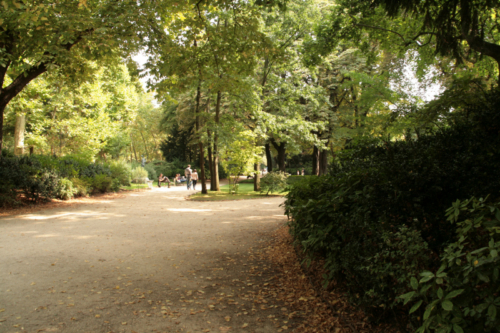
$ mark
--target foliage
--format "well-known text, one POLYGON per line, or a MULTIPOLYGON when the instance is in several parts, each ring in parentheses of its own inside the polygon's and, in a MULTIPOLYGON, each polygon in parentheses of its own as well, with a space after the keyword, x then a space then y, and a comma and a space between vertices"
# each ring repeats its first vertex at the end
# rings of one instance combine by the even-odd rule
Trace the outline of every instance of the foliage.
POLYGON ((408 274, 413 275, 424 268, 431 269, 438 265, 437 258, 447 245, 456 241, 457 237, 444 218, 444 212, 452 201, 465 199, 472 195, 480 197, 487 193, 497 196, 500 191, 500 171, 497 166, 500 162, 500 148, 498 105, 498 97, 490 96, 489 103, 469 108, 469 118, 458 120, 455 125, 420 137, 416 140, 389 142, 378 144, 355 146, 339 154, 328 176, 307 178, 291 187, 285 204, 286 212, 292 219, 290 225, 292 234, 311 258, 317 255, 325 257, 325 267, 328 272, 327 281, 335 280, 346 287, 352 301, 362 306, 364 310, 381 319, 391 314, 392 309, 402 306, 396 302, 396 296, 407 291, 408 274))
POLYGON ((448 245, 441 255, 442 265, 436 272, 426 271, 421 272, 419 282, 414 276, 411 280, 411 285, 414 290, 401 296, 405 304, 411 301, 413 305, 410 310, 415 323, 420 326, 416 332, 430 332, 434 331, 451 332, 497 332, 500 325, 500 317, 496 315, 500 305, 500 298, 498 294, 500 287, 499 267, 500 261, 498 254, 500 250, 500 202, 490 203, 482 199, 471 198, 467 200, 457 200, 447 211, 448 221, 455 225, 458 240, 448 245), (421 317, 423 321, 419 322, 416 317, 421 317))
POLYGON ((74 196, 88 196, 92 189, 91 188, 91 184, 87 181, 85 179, 77 178, 73 178, 69 180, 72 182, 74 190, 75 190, 74 196))
POLYGON ((95 194, 96 193, 105 193, 110 191, 112 187, 113 181, 113 179, 109 176, 105 174, 98 174, 91 178, 89 177, 85 177, 84 180, 88 182, 90 184, 91 192, 95 194))
POLYGON ((132 170, 132 173, 131 178, 133 183, 145 183, 146 178, 148 178, 148 171, 144 168, 139 166, 132 170))
POLYGON ((112 180, 117 180, 118 184, 126 186, 130 185, 131 176, 132 172, 130 165, 124 161, 113 161, 109 163, 109 166, 111 174, 109 175, 114 179, 112 180))
POLYGON ((244 131, 239 133, 237 138, 233 141, 227 144, 221 151, 221 164, 227 172, 229 176, 230 182, 233 188, 233 192, 237 190, 236 185, 240 175, 244 175, 252 173, 254 164, 260 162, 260 154, 262 149, 255 144, 255 134, 250 131, 244 131))
POLYGON ((73 198, 73 197, 78 191, 77 189, 73 187, 73 182, 72 184, 71 180, 65 178, 61 178, 56 190, 56 197, 63 200, 67 200, 73 198))
POLYGON ((148 173, 147 177, 151 180, 157 179, 158 177, 157 173, 153 164, 149 163, 145 165, 144 168, 147 172, 148 173))
POLYGON ((268 172, 265 176, 261 178, 261 193, 266 192, 266 195, 269 195, 269 193, 277 192, 281 192, 286 188, 287 184, 287 180, 288 176, 285 173, 278 171, 274 172, 268 172))

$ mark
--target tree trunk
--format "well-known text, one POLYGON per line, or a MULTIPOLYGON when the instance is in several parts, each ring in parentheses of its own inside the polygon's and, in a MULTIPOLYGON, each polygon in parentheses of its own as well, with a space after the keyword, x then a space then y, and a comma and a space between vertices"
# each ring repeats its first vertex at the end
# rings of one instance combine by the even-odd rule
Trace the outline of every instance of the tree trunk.
MULTIPOLYGON (((2 158, 2 154, 3 140, 3 127, 4 115, 4 111, 6 106, 4 106, 0 105, 0 158, 2 158)), ((1 90, 1 86, 0 88, 1 90)))
POLYGON ((135 146, 132 141, 131 139, 131 146, 133 150, 136 162, 138 162, 137 152, 136 151, 135 146))
POLYGON ((150 160, 149 155, 147 148, 147 145, 144 137, 142 131, 139 131, 143 140, 144 147, 146 154, 147 159, 150 160))
MULTIPOLYGON (((204 153, 203 144, 200 137, 198 138, 199 142, 199 154, 200 174, 200 178, 202 189, 202 194, 207 194, 206 180, 205 176, 204 157, 204 153)), ((201 90, 200 86, 201 82, 199 82, 197 89, 196 102, 196 106, 195 110, 196 116, 196 122, 195 120, 196 126, 196 131, 198 135, 200 131, 200 119, 199 114, 200 108, 201 90)))
POLYGON ((327 160, 328 150, 323 150, 319 152, 319 175, 326 175, 327 171, 327 160))
POLYGON ((23 115, 17 115, 16 117, 15 130, 14 141, 15 139, 14 148, 14 152, 16 156, 23 155, 24 153, 24 143, 25 123, 26 117, 23 113, 23 115))
POLYGON ((254 191, 260 191, 260 163, 255 163, 254 166, 254 172, 255 170, 254 179, 254 191))
POLYGON ((213 187, 211 187, 211 191, 220 191, 219 169, 218 150, 218 128, 220 121, 220 109, 221 105, 222 95, 221 91, 217 91, 217 99, 216 103, 215 116, 216 130, 214 131, 213 152, 213 168, 212 166, 213 172, 213 187))
POLYGON ((272 172, 273 170, 273 163, 271 150, 270 145, 269 143, 266 143, 265 146, 266 157, 267 163, 268 172, 272 172))
POLYGON ((280 172, 286 172, 286 167, 285 163, 286 157, 286 144, 287 143, 283 142, 278 145, 274 139, 271 139, 271 142, 278 153, 277 160, 278 167, 280 172))
POLYGON ((210 143, 211 139, 211 134, 210 130, 207 129, 208 142, 209 142, 207 147, 208 153, 209 169, 211 177, 210 178, 210 185, 211 189, 214 185, 213 184, 213 163, 212 144, 210 143))
POLYGON ((319 157, 320 153, 318 148, 315 145, 313 148, 312 161, 313 159, 312 166, 312 175, 314 175, 318 176, 319 174, 319 162, 320 158, 319 157))

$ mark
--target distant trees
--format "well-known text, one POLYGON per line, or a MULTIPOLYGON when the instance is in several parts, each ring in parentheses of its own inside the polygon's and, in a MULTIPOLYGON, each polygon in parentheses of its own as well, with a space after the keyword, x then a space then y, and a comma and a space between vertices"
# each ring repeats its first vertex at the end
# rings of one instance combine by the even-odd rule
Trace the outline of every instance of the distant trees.
POLYGON ((84 1, 64 0, 59 1, 41 0, 21 1, 3 0, 0 15, 0 151, 2 147, 4 111, 7 105, 33 80, 46 72, 60 71, 62 75, 76 79, 85 77, 87 60, 110 60, 137 50, 146 40, 150 43, 154 43, 158 31, 163 31, 156 26, 153 4, 149 1, 126 0, 117 2, 113 0, 88 0, 84 1))

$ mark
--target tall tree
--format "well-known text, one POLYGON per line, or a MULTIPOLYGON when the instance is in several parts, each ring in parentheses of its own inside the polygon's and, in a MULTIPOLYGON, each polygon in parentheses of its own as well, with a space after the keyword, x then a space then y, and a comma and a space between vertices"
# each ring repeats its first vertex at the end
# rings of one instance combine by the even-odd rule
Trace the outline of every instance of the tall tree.
POLYGON ((158 29, 153 2, 145 0, 126 0, 122 1, 108 0, 62 0, 58 1, 44 0, 17 1, 13 0, 5 0, 1 2, 2 8, 0 12, 0 150, 2 146, 4 109, 32 80, 49 71, 59 68, 75 78, 82 73, 81 63, 88 59, 101 60, 108 59, 137 50, 143 42, 154 43, 157 35, 162 35, 163 29, 158 29))

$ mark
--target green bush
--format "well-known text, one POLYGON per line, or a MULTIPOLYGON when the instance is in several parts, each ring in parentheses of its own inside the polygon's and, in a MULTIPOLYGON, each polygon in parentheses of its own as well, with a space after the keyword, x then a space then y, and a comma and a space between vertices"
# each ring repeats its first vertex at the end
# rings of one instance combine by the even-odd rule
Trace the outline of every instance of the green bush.
POLYGON ((88 195, 91 191, 92 190, 91 185, 89 182, 83 179, 77 178, 72 178, 71 181, 73 185, 75 191, 74 196, 88 196, 88 195))
POLYGON ((113 192, 118 192, 121 188, 122 184, 120 180, 115 178, 113 178, 112 181, 110 188, 113 192))
POLYGON ((56 197, 63 200, 67 200, 73 198, 76 193, 78 192, 76 188, 73 187, 73 183, 68 179, 64 178, 61 178, 56 190, 56 197))
POLYGON ((147 164, 146 167, 150 165, 155 171, 157 177, 153 178, 149 178, 151 179, 155 179, 159 177, 160 174, 164 174, 162 175, 169 177, 176 175, 173 173, 174 169, 174 164, 170 162, 158 160, 155 160, 150 163, 147 164))
POLYGON ((283 191, 287 185, 287 177, 288 177, 285 173, 279 172, 269 172, 262 178, 260 183, 261 187, 261 193, 266 192, 266 196, 270 193, 283 191))
POLYGON ((473 333, 486 332, 498 332, 500 327, 500 317, 498 313, 500 309, 500 258, 498 254, 500 250, 500 203, 487 204, 485 200, 472 198, 464 201, 457 200, 447 212, 448 220, 456 225, 457 241, 448 245, 441 256, 442 263, 437 272, 423 271, 420 275, 420 282, 415 278, 411 278, 412 291, 401 296, 405 304, 410 301, 412 305, 410 312, 413 317, 413 322, 418 328, 416 332, 469 332, 473 333))
POLYGON ((113 180, 117 180, 118 184, 125 186, 130 186, 130 183, 132 174, 132 170, 129 164, 124 161, 111 161, 108 166, 111 172, 111 176, 113 180))
POLYGON ((132 182, 135 183, 145 183, 148 176, 148 171, 143 168, 139 166, 132 170, 132 176, 131 174, 132 182))
POLYGON ((110 191, 112 187, 113 181, 113 179, 109 176, 105 174, 99 174, 92 178, 89 178, 91 177, 84 179, 90 183, 92 191, 92 193, 105 193, 110 191))
POLYGON ((157 179, 158 177, 158 176, 155 169, 154 165, 153 165, 150 163, 149 163, 145 165, 144 168, 147 172, 148 173, 147 177, 151 180, 157 179))
POLYGON ((329 175, 321 177, 307 177, 291 186, 285 205, 285 209, 290 218, 290 230, 296 242, 301 245, 309 258, 320 257, 325 260, 326 282, 334 280, 345 289, 351 301, 373 317, 381 320, 394 317, 394 313, 406 309, 395 296, 409 291, 408 277, 424 270, 435 271, 439 265, 439 257, 449 244, 457 242, 459 238, 443 214, 453 201, 466 199, 472 196, 480 197, 492 192, 495 201, 500 195, 500 116, 500 100, 491 102, 492 108, 472 109, 469 119, 433 133, 422 135, 417 140, 390 142, 360 146, 353 146, 348 150, 338 153, 329 175))

